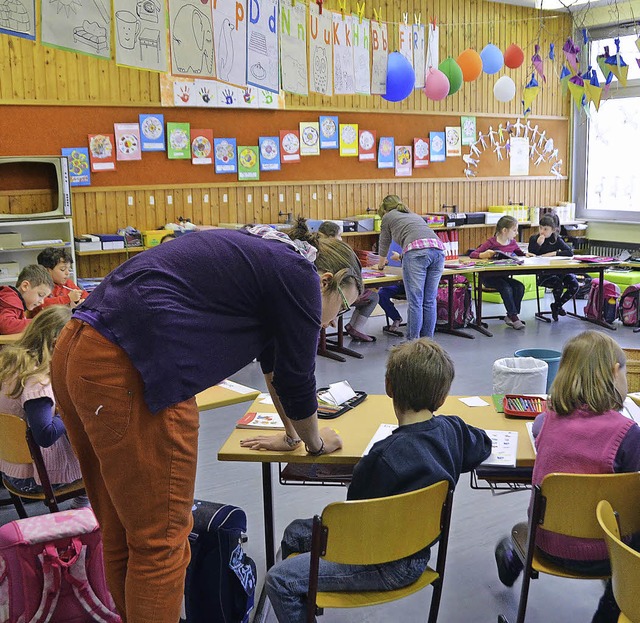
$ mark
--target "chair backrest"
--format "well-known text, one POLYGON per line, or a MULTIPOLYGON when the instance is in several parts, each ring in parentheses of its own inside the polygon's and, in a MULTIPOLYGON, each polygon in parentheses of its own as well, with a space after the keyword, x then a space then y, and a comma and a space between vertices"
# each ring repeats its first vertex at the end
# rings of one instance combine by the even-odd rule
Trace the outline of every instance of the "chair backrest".
POLYGON ((26 439, 27 426, 25 421, 21 418, 15 415, 0 413, 0 459, 17 464, 31 464, 33 460, 26 439))
POLYGON ((408 493, 376 499, 330 503, 321 514, 325 538, 323 558, 337 563, 362 565, 383 563, 400 559, 415 553, 434 542, 447 527, 452 505, 445 502, 452 499, 449 494, 450 484, 446 481, 441 481, 428 487, 408 493))
POLYGON ((627 359, 626 368, 626 373, 628 385, 628 392, 635 392, 640 391, 640 349, 636 348, 623 348, 627 359))
POLYGON ((614 474, 548 474, 539 486, 543 501, 542 516, 539 522, 544 529, 568 536, 591 539, 603 539, 602 532, 596 516, 595 509, 600 500, 607 499, 618 509, 623 520, 621 526, 622 534, 626 536, 640 530, 640 472, 614 474))
MULTIPOLYGON (((640 621, 640 601, 637 596, 638 586, 640 586, 640 553, 634 550, 621 541, 617 518, 609 501, 603 500, 598 503, 596 515, 599 524, 604 532, 611 563, 612 575, 612 586, 615 599, 623 614, 631 621, 640 621)), ((640 509, 636 508, 637 515, 640 509)))

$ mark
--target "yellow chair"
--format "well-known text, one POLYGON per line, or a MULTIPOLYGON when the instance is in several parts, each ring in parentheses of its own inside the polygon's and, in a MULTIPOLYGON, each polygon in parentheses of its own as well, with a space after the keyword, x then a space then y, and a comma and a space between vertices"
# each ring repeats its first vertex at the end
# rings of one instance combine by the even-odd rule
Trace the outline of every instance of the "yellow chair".
MULTIPOLYGON (((517 619, 517 623, 524 623, 530 582, 541 573, 572 579, 606 579, 610 576, 594 576, 571 571, 553 563, 535 546, 537 531, 540 528, 567 536, 590 539, 602 539, 602 531, 596 517, 596 507, 599 501, 605 499, 610 500, 627 520, 623 534, 630 534, 640 530, 640 473, 586 475, 580 474, 548 474, 541 484, 534 487, 529 522, 518 524, 512 528, 512 538, 517 554, 524 564, 523 577, 517 619)), ((499 616, 498 623, 507 623, 505 616, 499 616)))
POLYGON ((14 415, 0 413, 0 459, 14 464, 34 464, 42 485, 42 492, 25 492, 18 489, 10 483, 4 475, 2 479, 4 486, 8 492, 20 518, 26 518, 27 514, 21 499, 43 501, 48 508, 50 512, 59 512, 58 503, 85 494, 84 484, 81 479, 53 490, 44 462, 40 448, 33 438, 32 433, 23 419, 14 415))
POLYGON ((434 588, 428 621, 436 623, 440 603, 449 532, 453 492, 448 482, 441 481, 428 487, 408 493, 376 499, 332 503, 325 508, 322 515, 314 517, 307 610, 307 622, 312 623, 324 608, 355 608, 380 604, 400 599, 416 592, 431 583, 434 588), (439 538, 437 562, 435 570, 428 567, 416 582, 404 588, 386 591, 334 592, 317 592, 319 562, 320 558, 335 563, 362 565, 380 564, 400 559, 415 553, 432 543, 439 538))
MULTIPOLYGON (((611 561, 612 579, 612 586, 615 599, 622 612, 617 623, 638 623, 640 619, 640 601, 637 594, 640 583, 640 553, 634 550, 623 542, 620 537, 620 526, 618 522, 619 517, 607 500, 601 500, 597 507, 597 519, 604 533, 611 561)), ((636 514, 640 510, 636 508, 636 514)))

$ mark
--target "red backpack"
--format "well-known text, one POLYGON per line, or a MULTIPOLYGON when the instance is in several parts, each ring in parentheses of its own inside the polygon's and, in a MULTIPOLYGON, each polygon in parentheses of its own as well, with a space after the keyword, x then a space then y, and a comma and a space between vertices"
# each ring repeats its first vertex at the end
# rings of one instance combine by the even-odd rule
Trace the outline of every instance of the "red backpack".
MULTIPOLYGON (((474 318, 471 305, 471 290, 469 282, 463 275, 455 275, 453 278, 454 283, 453 288, 453 301, 452 328, 462 328, 468 325, 474 318)), ((448 309, 449 305, 448 284, 448 280, 444 279, 440 281, 437 294, 437 320, 440 324, 448 322, 449 314, 448 309)))
POLYGON ((627 287, 622 295, 620 302, 620 319, 625 326, 631 326, 635 327, 640 326, 640 314, 639 310, 640 302, 640 284, 636 284, 627 287))
MULTIPOLYGON (((618 316, 618 306, 620 295, 620 289, 618 285, 605 280, 603 283, 604 289, 604 306, 603 319, 610 324, 614 322, 618 316)), ((585 316, 590 319, 596 319, 600 318, 599 302, 600 290, 600 280, 595 277, 592 281, 587 303, 584 309, 585 316)))

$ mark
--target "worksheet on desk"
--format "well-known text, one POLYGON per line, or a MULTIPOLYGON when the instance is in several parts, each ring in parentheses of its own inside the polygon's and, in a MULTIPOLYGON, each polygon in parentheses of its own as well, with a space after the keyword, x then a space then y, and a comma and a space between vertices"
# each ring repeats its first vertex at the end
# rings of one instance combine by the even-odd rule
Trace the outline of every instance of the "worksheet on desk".
POLYGON ((386 438, 391 435, 394 430, 398 428, 398 424, 380 424, 377 430, 363 453, 363 456, 366 456, 370 451, 374 444, 386 438))
POLYGON ((481 464, 485 466, 502 467, 516 467, 516 462, 518 439, 518 433, 514 431, 490 430, 485 430, 492 443, 492 450, 491 455, 481 464))
POLYGON ((622 413, 627 417, 633 420, 638 424, 640 424, 640 408, 631 398, 627 397, 624 401, 623 406, 622 413))

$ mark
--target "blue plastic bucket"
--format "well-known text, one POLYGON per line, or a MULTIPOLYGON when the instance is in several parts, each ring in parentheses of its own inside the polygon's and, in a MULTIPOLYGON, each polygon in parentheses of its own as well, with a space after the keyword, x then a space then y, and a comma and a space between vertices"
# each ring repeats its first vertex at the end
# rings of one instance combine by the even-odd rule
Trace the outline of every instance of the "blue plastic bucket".
POLYGON ((548 372, 546 389, 548 393, 552 383, 557 373, 561 356, 561 352, 556 350, 548 349, 541 349, 534 348, 530 349, 522 349, 515 351, 514 356, 517 357, 531 357, 545 361, 548 365, 548 372))

